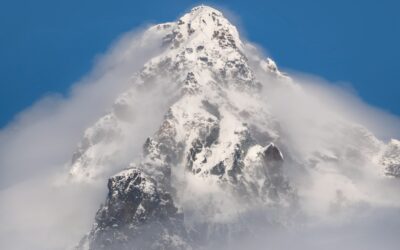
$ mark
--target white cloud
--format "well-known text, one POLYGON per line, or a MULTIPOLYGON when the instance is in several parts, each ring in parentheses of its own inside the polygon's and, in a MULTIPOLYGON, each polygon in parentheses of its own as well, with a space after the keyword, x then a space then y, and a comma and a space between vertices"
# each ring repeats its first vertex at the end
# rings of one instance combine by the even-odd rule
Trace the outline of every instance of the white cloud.
MULTIPOLYGON (((91 186, 78 184, 64 185, 62 176, 67 175, 65 164, 71 161, 72 154, 81 138, 83 131, 107 111, 111 106, 117 96, 132 84, 131 79, 133 73, 141 69, 145 62, 160 51, 160 39, 155 39, 154 34, 140 31, 127 32, 111 46, 107 53, 98 59, 93 70, 79 82, 74 84, 70 92, 66 97, 55 94, 44 97, 35 104, 18 115, 15 120, 0 132, 0 241, 3 248, 8 249, 59 249, 63 246, 76 244, 89 228, 92 222, 96 211, 106 192, 106 187, 103 182, 95 183, 91 186)), ((153 114, 144 114, 144 109, 138 116, 148 116, 147 122, 152 122, 153 114)), ((144 100, 150 101, 150 96, 142 96, 136 101, 144 100)))

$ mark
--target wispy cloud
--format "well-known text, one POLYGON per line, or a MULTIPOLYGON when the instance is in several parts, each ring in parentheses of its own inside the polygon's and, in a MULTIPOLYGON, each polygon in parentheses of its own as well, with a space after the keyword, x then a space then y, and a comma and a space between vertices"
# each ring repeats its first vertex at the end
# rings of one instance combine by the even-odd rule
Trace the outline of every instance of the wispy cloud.
MULTIPOLYGON (((0 240, 4 249, 58 249, 76 244, 89 228, 98 207, 106 192, 104 183, 88 185, 75 183, 70 185, 64 185, 61 176, 67 176, 66 165, 71 162, 71 158, 82 136, 84 130, 110 109, 117 96, 132 84, 133 73, 139 71, 148 60, 160 51, 160 41, 155 34, 139 30, 126 33, 117 40, 105 54, 100 56, 93 70, 79 82, 74 84, 69 94, 63 96, 56 94, 46 96, 17 116, 15 120, 0 132, 0 221, 0 240)), ((152 112, 146 113, 150 109, 143 109, 136 114, 139 121, 154 123, 152 112)), ((139 122, 136 133, 142 142, 147 135, 142 131, 153 127, 139 122)), ((140 96, 136 99, 149 104, 151 92, 146 96, 140 96)), ((137 148, 142 148, 139 141, 137 148)))

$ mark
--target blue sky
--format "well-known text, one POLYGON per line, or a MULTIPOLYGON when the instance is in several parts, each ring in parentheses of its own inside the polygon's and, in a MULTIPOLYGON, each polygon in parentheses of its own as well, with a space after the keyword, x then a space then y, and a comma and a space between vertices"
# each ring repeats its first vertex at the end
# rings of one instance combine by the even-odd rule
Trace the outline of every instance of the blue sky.
MULTIPOLYGON (((400 72, 399 68, 400 52, 400 2, 393 0, 374 0, 354 1, 342 0, 320 1, 304 0, 246 1, 233 0, 229 1, 209 1, 203 3, 227 9, 239 17, 238 23, 246 38, 264 47, 282 69, 293 70, 314 74, 337 84, 351 84, 352 88, 367 102, 396 114, 400 116, 400 72)), ((71 85, 89 72, 97 55, 103 53, 118 36, 143 24, 164 22, 173 20, 201 1, 131 1, 75 0, 65 1, 43 0, 33 1, 3 0, 0 9, 0 127, 5 126, 19 112, 26 108, 46 94, 54 92, 66 94, 71 85)))

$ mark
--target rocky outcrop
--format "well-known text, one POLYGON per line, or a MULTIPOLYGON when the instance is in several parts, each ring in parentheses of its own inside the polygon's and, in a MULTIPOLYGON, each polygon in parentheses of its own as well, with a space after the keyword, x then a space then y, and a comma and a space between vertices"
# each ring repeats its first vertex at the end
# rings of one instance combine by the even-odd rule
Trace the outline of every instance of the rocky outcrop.
POLYGON ((82 241, 77 249, 88 249, 92 250, 107 249, 123 250, 127 249, 188 249, 189 247, 183 222, 183 214, 179 212, 174 203, 170 194, 158 187, 157 182, 153 179, 137 169, 127 169, 110 178, 108 182, 108 188, 109 192, 106 201, 97 212, 94 225, 91 231, 82 241))
POLYGON ((386 169, 384 170, 386 175, 394 177, 400 178, 400 141, 393 139, 392 139, 386 147, 382 157, 381 159, 381 163, 384 167, 386 169))

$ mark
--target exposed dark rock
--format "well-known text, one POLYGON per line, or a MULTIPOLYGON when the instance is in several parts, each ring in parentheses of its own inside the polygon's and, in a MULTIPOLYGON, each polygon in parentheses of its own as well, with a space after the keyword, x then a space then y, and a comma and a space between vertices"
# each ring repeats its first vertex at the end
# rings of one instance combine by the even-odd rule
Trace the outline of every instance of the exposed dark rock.
POLYGON ((108 186, 109 192, 105 204, 102 205, 98 211, 95 218, 95 223, 90 233, 81 243, 78 249, 82 249, 85 244, 89 246, 88 250, 111 249, 119 250, 142 249, 187 249, 187 238, 185 229, 183 225, 183 214, 179 213, 173 202, 171 195, 158 187, 156 181, 137 169, 128 169, 109 179, 108 186))
POLYGON ((203 146, 202 142, 198 139, 192 142, 192 147, 189 149, 189 153, 187 157, 187 169, 191 171, 192 171, 193 163, 193 162, 197 160, 196 155, 202 151, 203 147, 203 146))
POLYGON ((199 60, 204 62, 208 62, 208 58, 206 57, 199 57, 199 60))
POLYGON ((387 166, 385 170, 385 173, 386 175, 395 177, 400 178, 400 165, 398 164, 393 164, 388 166, 387 166))
POLYGON ((219 126, 215 126, 211 128, 210 132, 206 138, 205 141, 205 146, 208 147, 209 147, 218 140, 220 130, 219 126))
POLYGON ((187 25, 188 34, 190 35, 194 33, 195 31, 191 26, 191 25, 189 22, 187 25))
POLYGON ((219 163, 213 167, 211 168, 210 173, 210 174, 215 175, 222 176, 225 172, 225 167, 223 162, 221 162, 219 163))
POLYGON ((276 161, 281 162, 283 161, 283 157, 281 152, 280 152, 279 148, 274 145, 275 144, 270 144, 266 149, 264 152, 265 160, 269 162, 270 161, 276 161))

